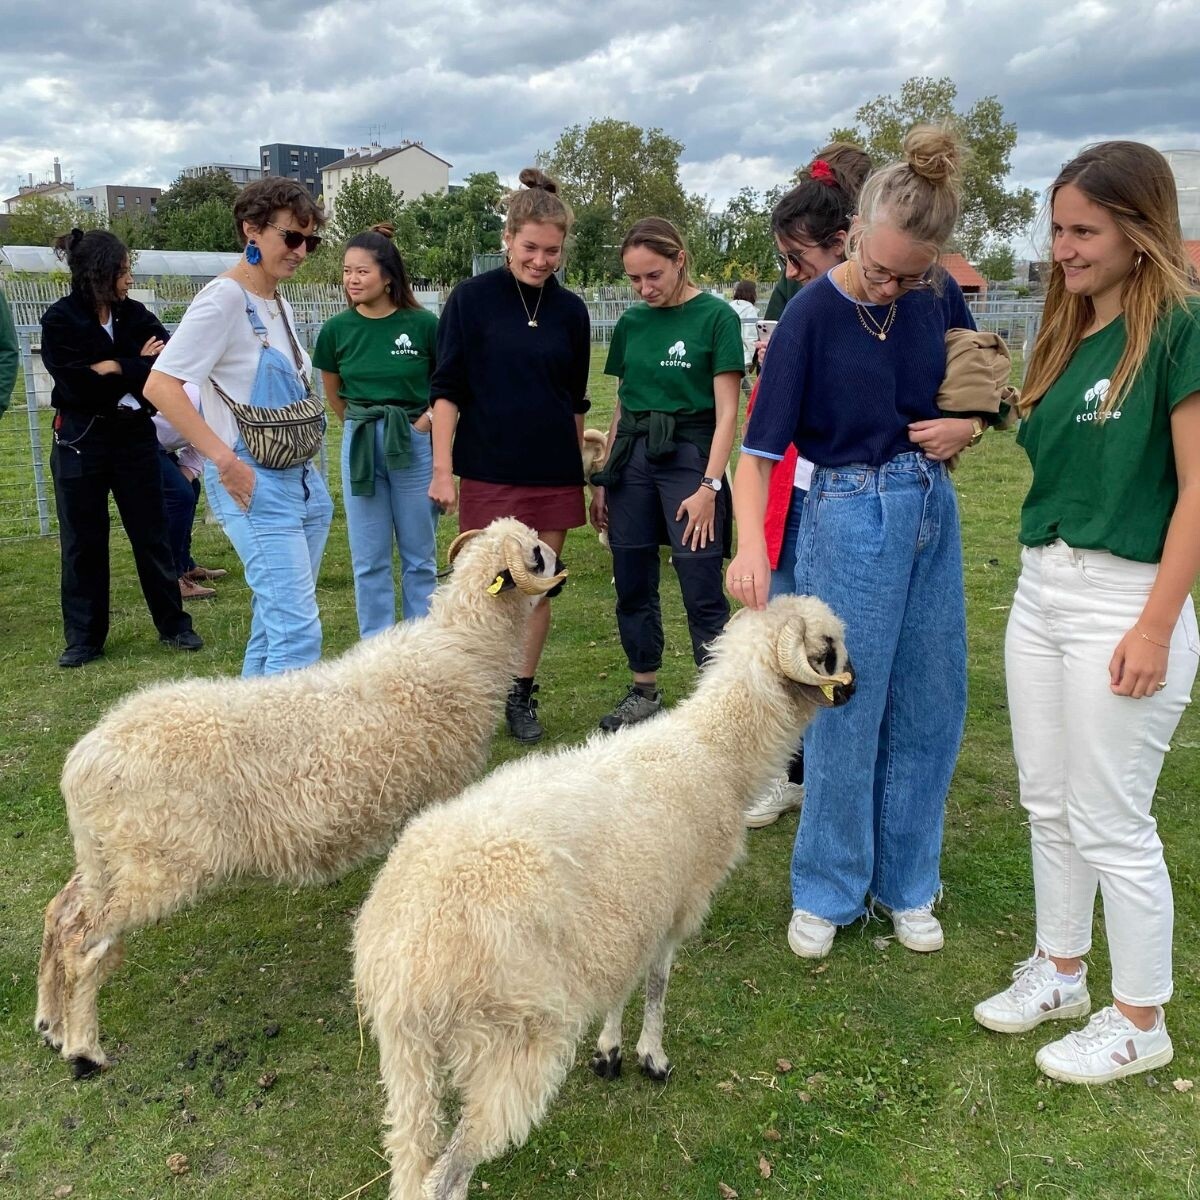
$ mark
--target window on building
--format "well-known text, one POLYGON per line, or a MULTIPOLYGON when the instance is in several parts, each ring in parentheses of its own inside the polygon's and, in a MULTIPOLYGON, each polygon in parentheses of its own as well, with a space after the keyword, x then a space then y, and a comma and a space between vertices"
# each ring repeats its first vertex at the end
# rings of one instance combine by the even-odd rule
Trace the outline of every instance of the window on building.
POLYGON ((119 210, 124 210, 126 206, 126 197, 122 194, 117 194, 117 206, 119 210))

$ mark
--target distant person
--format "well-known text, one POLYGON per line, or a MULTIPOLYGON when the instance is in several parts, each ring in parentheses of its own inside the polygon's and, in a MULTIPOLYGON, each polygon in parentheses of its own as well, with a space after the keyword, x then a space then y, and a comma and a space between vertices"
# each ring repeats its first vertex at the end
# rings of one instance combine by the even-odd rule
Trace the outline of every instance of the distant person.
POLYGON ((106 231, 74 229, 56 241, 56 252, 66 259, 71 275, 71 294, 51 305, 41 317, 43 361, 53 380, 54 438, 51 460, 61 549, 61 598, 66 648, 58 661, 62 668, 78 668, 102 655, 110 624, 109 495, 113 498, 133 551, 141 588, 161 641, 174 649, 196 651, 204 645, 183 608, 168 539, 155 429, 143 388, 153 364, 169 334, 154 315, 127 294, 132 284, 128 250, 116 236, 106 231))
POLYGON ((344 251, 342 280, 349 308, 323 323, 313 355, 314 364, 322 373, 327 401, 344 425, 341 456, 342 481, 360 637, 367 638, 396 623, 396 599, 393 578, 393 544, 399 550, 403 616, 406 620, 426 615, 436 583, 436 529, 439 510, 427 495, 432 478, 430 382, 436 361, 437 318, 415 299, 403 259, 392 240, 393 226, 384 224, 350 238, 344 251))
POLYGON ((1191 591, 1200 572, 1200 301, 1180 233, 1177 190, 1170 166, 1158 151, 1136 142, 1114 141, 1091 146, 1062 169, 1051 188, 1052 263, 1043 317, 1025 381, 1018 440, 1029 456, 1033 477, 1020 517, 1021 571, 1008 623, 1005 652, 1009 707, 1022 802, 1031 835, 1036 931, 1034 954, 1019 966, 1010 987, 975 1006, 975 1020, 998 1032, 1021 1033, 1049 1020, 1083 1018, 1091 1008, 1084 957, 1091 949, 1096 891, 1101 893, 1114 1004, 1098 1008, 1085 1027, 1038 1049, 1035 1063, 1050 1078, 1093 1085, 1166 1065, 1174 1054, 1162 1007, 1172 996, 1173 895, 1152 805, 1165 753, 1191 695, 1200 645, 1191 591))
MULTIPOLYGON (((560 554, 568 530, 586 524, 581 452, 591 350, 587 305, 555 279, 573 219, 555 181, 533 167, 520 173, 521 188, 509 195, 503 235, 507 265, 459 283, 449 297, 439 322, 436 371, 433 380, 433 478, 428 495, 446 512, 458 511, 461 530, 477 529, 502 516, 512 516, 537 529, 542 540, 560 554), (461 480, 457 495, 453 476, 461 480)), ((532 615, 524 660, 505 703, 508 733, 521 742, 535 742, 544 735, 537 711, 535 675, 550 626, 551 605, 542 602, 532 615)))
POLYGON ((10 403, 19 369, 19 347, 15 325, 5 292, 0 288, 0 416, 6 411, 10 403))
POLYGON ((686 613, 694 660, 699 667, 706 659, 708 645, 722 630, 730 612, 722 584, 722 563, 730 548, 732 514, 724 477, 735 437, 744 354, 739 323, 727 303, 693 284, 686 245, 674 224, 651 216, 635 223, 622 241, 621 256, 626 276, 643 301, 624 311, 614 328, 604 373, 618 377, 618 399, 609 433, 607 466, 593 478, 592 519, 597 529, 607 532, 612 552, 618 633, 633 678, 625 694, 600 721, 601 729, 614 730, 648 719, 661 709, 663 700, 657 680, 665 645, 659 595, 661 545, 669 545, 686 613))
POLYGON ((251 454, 229 401, 248 406, 265 422, 284 405, 322 415, 308 388, 311 363, 296 337, 294 313, 277 289, 322 241, 316 231, 325 217, 305 187, 293 180, 269 176, 246 186, 235 200, 232 216, 245 253, 232 268, 205 286, 195 297, 146 386, 149 399, 205 459, 204 480, 209 505, 239 555, 252 596, 250 633, 243 661, 243 676, 272 675, 313 664, 321 657, 322 635, 315 585, 332 517, 332 504, 326 485, 310 457, 318 447, 299 432, 285 440, 296 462, 270 467, 251 454), (196 411, 184 390, 184 380, 200 383, 203 415, 196 411))
POLYGON ((757 335, 757 285, 751 280, 741 280, 736 284, 730 305, 739 319, 743 346, 744 372, 741 382, 742 393, 749 394, 751 368, 755 358, 757 335))

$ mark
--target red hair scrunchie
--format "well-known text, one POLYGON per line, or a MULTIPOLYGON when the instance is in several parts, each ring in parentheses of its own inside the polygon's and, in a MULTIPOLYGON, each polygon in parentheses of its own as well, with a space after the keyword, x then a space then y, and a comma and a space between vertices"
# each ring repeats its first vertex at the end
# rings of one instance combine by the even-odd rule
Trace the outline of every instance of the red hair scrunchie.
POLYGON ((810 164, 809 172, 811 178, 827 186, 838 186, 837 178, 827 161, 819 159, 810 164))

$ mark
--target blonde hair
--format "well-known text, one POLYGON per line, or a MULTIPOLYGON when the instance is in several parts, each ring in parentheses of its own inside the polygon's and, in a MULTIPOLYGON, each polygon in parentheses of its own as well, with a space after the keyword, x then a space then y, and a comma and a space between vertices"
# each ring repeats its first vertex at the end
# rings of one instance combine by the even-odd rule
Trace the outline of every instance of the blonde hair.
POLYGON ((667 219, 649 216, 638 221, 630 228, 623 241, 620 250, 622 258, 628 249, 635 247, 643 247, 664 258, 674 261, 682 255, 683 259, 678 283, 671 299, 693 284, 690 277, 690 257, 685 240, 676 227, 667 219))
POLYGON ((938 253, 944 249, 956 225, 960 210, 960 191, 958 178, 961 167, 962 149, 958 136, 950 126, 918 125, 910 129, 903 142, 904 159, 874 171, 862 187, 858 202, 859 232, 868 231, 875 222, 884 222, 938 253))
POLYGON ((520 172, 519 181, 522 186, 507 195, 504 201, 506 216, 504 232, 511 239, 526 223, 533 222, 555 225, 566 237, 575 219, 569 206, 558 194, 558 183, 536 167, 527 167, 520 172))
MULTIPOLYGON (((1184 306, 1195 291, 1180 228, 1175 180, 1167 160, 1150 146, 1130 141, 1109 141, 1090 146, 1063 168, 1049 190, 1051 211, 1059 189, 1070 183, 1092 202, 1106 210, 1136 252, 1131 271, 1124 282, 1120 299, 1126 327, 1126 344, 1099 412, 1106 415, 1120 406, 1145 359, 1158 321, 1174 307, 1184 306)), ((1018 408, 1026 416, 1061 375, 1095 316, 1092 299, 1067 291, 1062 264, 1053 262, 1040 326, 1018 408)))

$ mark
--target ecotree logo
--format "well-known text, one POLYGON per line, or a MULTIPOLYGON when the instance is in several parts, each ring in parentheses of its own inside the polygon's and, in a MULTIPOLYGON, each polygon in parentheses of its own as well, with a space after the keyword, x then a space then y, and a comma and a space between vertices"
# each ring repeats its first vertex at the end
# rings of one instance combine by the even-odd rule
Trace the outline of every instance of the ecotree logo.
POLYGON ((402 333, 395 339, 394 344, 398 348, 390 352, 394 356, 419 356, 419 351, 412 346, 412 344, 409 334, 402 333))
POLYGON ((687 350, 683 340, 678 340, 668 348, 666 358, 660 361, 660 366, 692 369, 692 364, 686 360, 687 350))
POLYGON ((1121 418, 1121 409, 1115 409, 1106 413, 1100 412, 1110 388, 1110 381, 1107 377, 1099 380, 1084 393, 1083 406, 1083 411, 1076 414, 1075 419, 1077 423, 1105 422, 1110 419, 1115 420, 1121 418))

